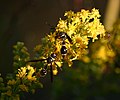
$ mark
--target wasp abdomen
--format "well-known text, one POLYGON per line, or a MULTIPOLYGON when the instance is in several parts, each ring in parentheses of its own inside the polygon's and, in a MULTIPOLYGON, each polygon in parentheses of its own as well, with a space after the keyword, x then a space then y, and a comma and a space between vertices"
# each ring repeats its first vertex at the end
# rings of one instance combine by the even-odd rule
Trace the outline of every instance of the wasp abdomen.
POLYGON ((43 68, 40 72, 40 74, 43 78, 47 73, 47 70, 43 68))
POLYGON ((61 54, 64 55, 66 55, 67 54, 67 50, 66 46, 62 46, 61 50, 61 54))

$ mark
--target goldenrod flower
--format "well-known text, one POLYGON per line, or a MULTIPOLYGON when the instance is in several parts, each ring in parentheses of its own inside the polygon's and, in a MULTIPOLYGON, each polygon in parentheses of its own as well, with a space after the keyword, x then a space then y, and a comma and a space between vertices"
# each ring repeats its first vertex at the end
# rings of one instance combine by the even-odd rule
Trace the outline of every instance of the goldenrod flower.
POLYGON ((98 51, 97 51, 95 55, 96 57, 97 58, 98 58, 104 61, 109 61, 110 59, 111 57, 112 59, 115 55, 115 53, 111 50, 107 49, 107 47, 103 46, 102 45, 98 51))
POLYGON ((67 21, 65 21, 61 19, 60 20, 58 23, 56 30, 56 31, 60 32, 58 31, 66 32, 67 28, 67 21))
POLYGON ((8 85, 12 85, 16 84, 16 82, 13 78, 11 81, 10 79, 7 83, 8 85))
POLYGON ((83 56, 82 59, 85 63, 89 63, 90 62, 90 58, 87 56, 83 56))
POLYGON ((26 72, 26 67, 20 67, 22 68, 18 69, 18 74, 15 75, 19 78, 24 78, 25 77, 27 73, 26 72))
POLYGON ((82 23, 85 23, 87 18, 89 17, 89 12, 90 14, 89 10, 86 10, 82 9, 80 15, 81 20, 82 18, 82 23))
POLYGON ((8 90, 5 94, 9 96, 12 96, 12 91, 10 90, 8 90))
POLYGON ((19 69, 18 70, 18 74, 16 74, 17 78, 25 78, 31 81, 35 81, 36 80, 36 76, 33 76, 33 75, 35 72, 35 70, 32 66, 28 65, 26 67, 22 67, 19 69))
POLYGON ((103 39, 101 39, 101 40, 95 43, 94 42, 94 47, 93 45, 91 46, 92 48, 91 47, 93 61, 98 64, 101 65, 105 63, 106 62, 113 63, 114 60, 113 60, 115 56, 115 52, 111 49, 113 48, 109 49, 111 48, 108 48, 107 41, 103 39))
POLYGON ((28 87, 26 85, 22 84, 18 86, 20 87, 19 88, 23 91, 28 92, 28 87))
MULTIPOLYGON (((91 13, 89 10, 85 10, 83 9, 81 10, 81 12, 74 13, 75 12, 69 11, 65 13, 65 15, 67 17, 67 19, 63 20, 61 18, 60 21, 58 23, 57 27, 56 27, 56 33, 55 33, 57 35, 59 32, 64 32, 67 33, 68 36, 72 39, 73 42, 73 44, 70 44, 69 41, 65 40, 66 41, 66 46, 69 49, 69 48, 72 48, 71 50, 68 50, 68 52, 73 57, 73 54, 76 54, 76 57, 75 57, 75 55, 74 55, 74 58, 79 59, 84 54, 86 48, 88 48, 87 44, 88 46, 89 38, 91 38, 92 40, 94 42, 96 39, 98 39, 97 36, 100 35, 101 37, 105 35, 105 29, 104 29, 104 26, 102 25, 102 23, 100 23, 100 19, 99 19, 100 15, 98 10, 94 8, 92 9, 91 13), (74 53, 71 52, 74 52, 74 53), (78 57, 78 58, 75 58, 78 57), (72 49, 74 49, 72 50, 72 49)), ((60 51, 60 48, 61 48, 61 43, 60 40, 59 41, 56 41, 56 45, 57 45, 57 50, 60 51)), ((72 59, 73 59, 73 58, 72 59)))
POLYGON ((35 52, 37 52, 41 49, 41 45, 37 45, 34 49, 35 52))
POLYGON ((32 67, 28 65, 27 68, 28 69, 27 78, 28 80, 35 81, 36 79, 36 77, 32 75, 35 73, 35 69, 32 67))
MULTIPOLYGON (((64 16, 67 18, 64 20, 60 18, 54 32, 49 32, 51 33, 44 38, 42 40, 43 43, 41 45, 37 46, 36 46, 34 50, 36 51, 39 56, 38 58, 45 58, 45 59, 51 55, 53 53, 55 53, 57 56, 52 63, 53 69, 54 71, 55 69, 57 74, 57 69, 54 63, 55 63, 59 62, 58 66, 61 67, 63 62, 63 58, 68 64, 70 66, 72 66, 73 62, 73 60, 81 60, 84 55, 86 54, 88 46, 89 40, 91 38, 93 42, 97 39, 98 39, 97 36, 100 35, 101 37, 105 35, 105 31, 104 27, 100 21, 100 15, 98 10, 94 8, 91 11, 82 9, 81 12, 77 12, 75 13, 72 11, 65 12, 64 16), (63 45, 63 40, 67 51, 67 53, 64 58, 63 57, 61 53, 61 49, 63 45), (63 39, 57 35, 62 32, 68 35, 69 39, 70 37, 72 42, 69 41, 68 38, 63 39), (58 36, 58 38, 56 37, 58 36)), ((32 69, 30 69, 31 71, 26 74, 28 75, 24 75, 29 79, 34 80, 34 79, 32 75, 32 69)), ((90 59, 86 57, 85 56, 83 60, 86 62, 89 62, 90 60, 90 59)), ((40 62, 44 65, 43 63, 47 63, 46 59, 44 62, 40 62)), ((100 57, 100 55, 97 56, 100 57)))
POLYGON ((101 59, 105 61, 107 61, 107 55, 106 50, 104 46, 101 46, 99 50, 97 51, 96 56, 96 57, 101 59))
POLYGON ((56 68, 54 71, 53 69, 53 75, 57 75, 58 71, 56 68))

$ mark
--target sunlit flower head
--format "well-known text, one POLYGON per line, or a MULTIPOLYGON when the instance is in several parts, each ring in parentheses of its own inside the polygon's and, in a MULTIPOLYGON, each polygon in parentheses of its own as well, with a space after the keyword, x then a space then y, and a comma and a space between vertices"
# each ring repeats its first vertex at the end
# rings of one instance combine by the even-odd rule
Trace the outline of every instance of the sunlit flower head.
MULTIPOLYGON (((73 60, 81 60, 86 53, 88 48, 89 40, 93 40, 91 41, 93 42, 98 39, 98 34, 100 37, 104 37, 105 33, 105 31, 104 27, 100 21, 100 17, 99 10, 98 10, 94 8, 90 11, 91 10, 86 10, 82 9, 81 12, 76 12, 76 13, 72 11, 66 11, 64 15, 66 19, 61 19, 59 20, 57 26, 56 24, 55 30, 54 32, 50 32, 46 37, 41 40, 43 40, 41 45, 35 48, 40 58, 41 56, 45 58, 49 57, 52 53, 55 53, 57 56, 53 62, 59 62, 60 68, 62 65, 64 59, 68 64, 68 66, 72 66, 73 62, 73 60), (64 51, 66 50, 66 54, 62 54, 63 47, 65 48, 64 51), (62 34, 60 37, 60 33, 62 34)), ((89 58, 85 57, 84 60, 85 62, 89 62, 90 60, 89 58)))
POLYGON ((22 68, 18 69, 18 74, 15 75, 20 78, 24 78, 26 75, 27 74, 26 71, 27 70, 26 67, 20 67, 22 68))
MULTIPOLYGON (((76 53, 76 56, 79 55, 80 58, 80 55, 79 54, 84 54, 81 49, 85 49, 88 48, 89 39, 91 38, 93 42, 97 39, 99 38, 96 36, 100 35, 100 37, 103 37, 105 35, 105 31, 104 27, 100 21, 100 15, 98 10, 94 8, 94 9, 90 10, 92 11, 82 9, 81 12, 73 13, 75 12, 70 11, 66 12, 65 15, 68 18, 64 20, 60 19, 56 28, 56 33, 55 33, 56 35, 60 33, 58 32, 63 32, 67 33, 70 38, 72 39, 73 43, 73 44, 72 46, 69 42, 65 44, 67 45, 65 46, 70 45, 67 47, 71 48, 75 48, 72 51, 76 53), (79 53, 80 52, 82 53, 79 53)), ((57 40, 56 43, 57 45, 57 40)))
POLYGON ((28 65, 26 67, 22 67, 19 69, 18 70, 18 74, 16 74, 17 78, 25 78, 32 81, 36 80, 36 78, 33 74, 35 73, 35 70, 32 66, 28 65))

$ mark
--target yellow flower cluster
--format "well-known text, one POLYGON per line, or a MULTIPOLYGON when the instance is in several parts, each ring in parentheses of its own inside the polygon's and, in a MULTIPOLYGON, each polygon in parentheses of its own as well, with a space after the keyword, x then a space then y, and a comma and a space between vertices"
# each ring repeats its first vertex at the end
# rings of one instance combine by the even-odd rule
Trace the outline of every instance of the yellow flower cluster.
POLYGON ((54 47, 52 47, 56 49, 52 51, 56 53, 58 53, 57 54, 61 60, 62 59, 62 55, 60 53, 61 48, 62 44, 62 39, 55 39, 55 38, 60 32, 64 32, 65 33, 71 38, 72 42, 71 44, 67 38, 65 41, 65 46, 66 46, 68 50, 66 58, 63 60, 66 60, 69 66, 71 66, 73 60, 77 60, 81 59, 83 55, 87 53, 86 48, 88 48, 89 39, 92 39, 93 43, 98 37, 96 36, 100 35, 100 37, 104 37, 105 35, 105 31, 104 27, 100 21, 100 15, 98 10, 94 8, 92 11, 86 10, 81 10, 81 12, 77 12, 75 13, 72 11, 70 11, 66 12, 64 16, 67 18, 64 20, 60 19, 57 25, 56 30, 55 32, 48 35, 48 41, 50 41, 54 47))
POLYGON ((27 79, 31 81, 35 81, 36 80, 36 76, 32 75, 35 73, 35 70, 32 66, 28 65, 26 67, 22 67, 19 69, 18 70, 18 74, 16 74, 17 78, 22 78, 23 80, 23 78, 27 79))
POLYGON ((94 47, 92 47, 92 53, 93 51, 92 55, 93 61, 101 65, 105 63, 106 62, 113 63, 113 60, 115 56, 115 52, 110 48, 109 47, 107 43, 107 40, 102 39, 104 40, 99 41, 94 44, 94 47), (96 45, 98 46, 95 46, 96 45))
MULTIPOLYGON (((88 10, 81 10, 81 12, 77 12, 75 13, 71 11, 66 12, 64 16, 65 16, 68 18, 65 20, 60 19, 56 28, 56 32, 66 32, 71 38, 76 39, 76 37, 79 38, 77 37, 81 38, 83 43, 87 45, 88 43, 88 39, 85 39, 89 37, 92 38, 93 42, 96 38, 97 40, 97 35, 105 36, 105 30, 103 25, 102 24, 101 22, 100 24, 100 15, 98 10, 94 8, 91 12, 88 10)), ((73 41, 76 43, 76 40, 73 41)))
MULTIPOLYGON (((66 19, 64 19, 64 20, 60 18, 60 19, 56 27, 55 26, 55 31, 50 33, 46 37, 42 39, 42 44, 35 47, 34 50, 37 53, 38 57, 36 58, 41 59, 47 59, 50 57, 52 61, 52 63, 51 61, 52 67, 53 75, 55 75, 58 73, 58 69, 60 68, 60 70, 63 63, 63 59, 67 63, 69 67, 72 66, 73 62, 73 60, 83 60, 86 62, 90 62, 90 61, 89 57, 85 56, 88 52, 87 50, 90 38, 91 39, 93 43, 94 41, 99 38, 96 36, 104 37, 105 35, 105 31, 104 27, 100 21, 100 15, 98 10, 94 8, 91 11, 82 9, 81 12, 78 12, 74 13, 73 11, 67 11, 64 15, 66 19), (56 56, 55 58, 51 58, 51 54, 53 53, 57 55, 56 56), (66 52, 66 54, 64 56, 60 53, 62 52, 66 52)), ((40 62, 40 63, 44 63, 41 65, 45 65, 46 67, 47 61, 48 60, 40 62)), ((46 70, 50 70, 50 67, 48 63, 48 67, 46 70)), ((44 71, 42 69, 44 69, 45 71, 44 67, 42 67, 40 71, 44 71)))

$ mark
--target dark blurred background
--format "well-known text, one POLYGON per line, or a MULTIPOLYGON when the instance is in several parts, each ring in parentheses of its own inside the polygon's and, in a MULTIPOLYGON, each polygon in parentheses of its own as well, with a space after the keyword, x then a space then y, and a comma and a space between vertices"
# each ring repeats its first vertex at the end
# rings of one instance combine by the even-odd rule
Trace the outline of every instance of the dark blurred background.
MULTIPOLYGON (((3 77, 7 74, 5 73, 11 73, 13 70, 12 66, 13 60, 13 45, 15 45, 17 41, 23 41, 27 47, 30 53, 32 53, 33 47, 38 44, 41 43, 41 38, 51 31, 50 28, 49 24, 52 26, 56 26, 57 23, 60 17, 62 17, 65 11, 72 10, 76 12, 76 11, 80 11, 82 8, 87 9, 91 9, 95 7, 95 8, 99 9, 101 16, 101 22, 105 21, 104 20, 105 13, 107 4, 109 0, 0 0, 0 73, 2 73, 3 77)), ((44 88, 39 90, 37 90, 36 94, 32 95, 30 94, 26 94, 26 97, 21 98, 24 100, 40 100, 38 99, 45 100, 59 100, 63 99, 76 100, 114 100, 112 99, 117 100, 118 93, 115 94, 116 98, 111 98, 112 96, 112 92, 110 93, 111 97, 108 96, 108 94, 102 94, 102 89, 103 87, 101 85, 102 81, 96 83, 100 83, 95 85, 94 81, 89 84, 85 84, 79 81, 71 81, 72 79, 71 75, 69 75, 72 69, 66 70, 66 75, 63 70, 63 72, 61 72, 61 74, 57 76, 54 83, 50 82, 49 76, 42 80, 43 85, 44 83, 44 88), (101 92, 96 92, 98 88, 96 89, 95 89, 94 85, 95 86, 99 87, 100 91, 101 92), (93 94, 90 92, 94 90, 93 94), (87 88, 89 90, 86 92, 87 88), (62 82, 65 81, 66 83, 62 82), (62 80, 64 81, 59 81, 62 80)), ((104 92, 107 93, 107 91, 104 92)))

